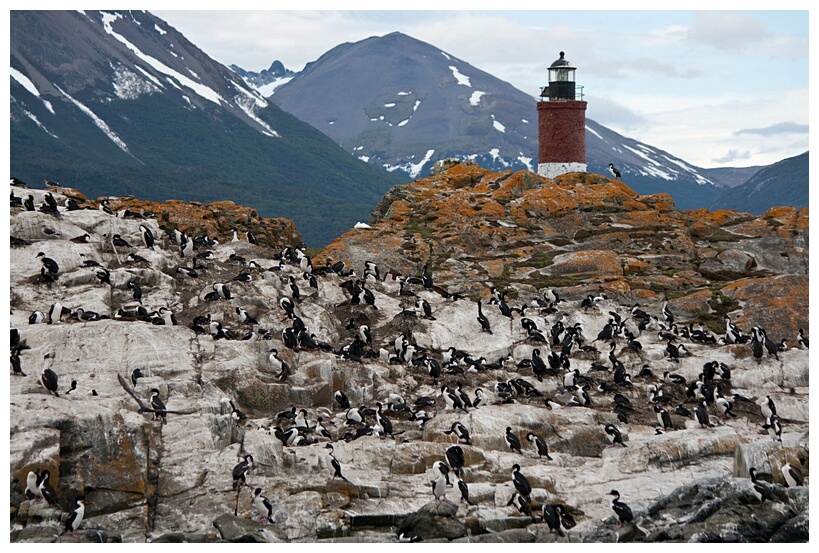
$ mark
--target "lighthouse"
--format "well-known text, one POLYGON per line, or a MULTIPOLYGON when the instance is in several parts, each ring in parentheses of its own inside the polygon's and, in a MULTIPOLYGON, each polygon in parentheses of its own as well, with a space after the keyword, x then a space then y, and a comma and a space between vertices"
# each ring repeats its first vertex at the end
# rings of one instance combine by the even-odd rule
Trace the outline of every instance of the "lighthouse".
POLYGON ((587 102, 576 98, 578 88, 575 82, 575 68, 565 57, 565 53, 561 51, 559 59, 553 62, 549 69, 549 85, 541 89, 541 101, 537 102, 539 147, 538 152, 538 174, 550 178, 569 172, 583 172, 587 171, 585 137, 585 113, 587 102))

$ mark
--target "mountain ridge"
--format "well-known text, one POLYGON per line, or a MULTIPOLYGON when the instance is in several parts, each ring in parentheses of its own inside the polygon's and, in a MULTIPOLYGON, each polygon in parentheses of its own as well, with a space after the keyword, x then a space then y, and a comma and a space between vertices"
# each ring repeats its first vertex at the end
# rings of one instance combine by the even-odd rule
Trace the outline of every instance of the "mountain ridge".
POLYGON ((387 188, 403 179, 350 157, 327 137, 266 101, 233 71, 208 57, 163 21, 146 12, 15 12, 11 19, 11 173, 34 186, 44 177, 78 189, 89 196, 138 193, 152 200, 186 199, 206 202, 225 199, 252 205, 265 216, 286 216, 301 226, 306 243, 320 246, 366 217, 387 188))

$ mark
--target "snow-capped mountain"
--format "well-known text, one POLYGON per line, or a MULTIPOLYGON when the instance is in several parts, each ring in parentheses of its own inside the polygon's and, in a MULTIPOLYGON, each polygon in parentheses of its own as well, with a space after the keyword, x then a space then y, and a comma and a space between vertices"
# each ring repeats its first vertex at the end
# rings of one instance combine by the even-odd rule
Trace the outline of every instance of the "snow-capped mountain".
POLYGON ((229 67, 239 75, 262 96, 266 97, 273 93, 276 88, 290 81, 295 74, 292 70, 286 68, 280 61, 276 60, 271 64, 269 68, 258 72, 247 71, 234 64, 229 67))
MULTIPOLYGON (((495 169, 537 169, 537 104, 538 99, 436 47, 395 31, 387 35, 339 45, 308 65, 288 82, 277 88, 269 100, 330 136, 347 151, 363 160, 392 171, 401 170, 413 177, 424 176, 436 161, 451 157, 476 161, 482 166, 495 169)), ((722 186, 709 173, 657 148, 624 137, 587 118, 587 163, 589 171, 607 174, 608 163, 613 163, 620 169, 624 181, 640 193, 669 192, 681 208, 704 207, 721 192, 722 186)))
POLYGON ((208 202, 227 199, 257 208, 263 217, 285 216, 295 221, 307 244, 320 245, 369 217, 372 207, 392 185, 406 178, 356 160, 319 132, 271 104, 236 72, 209 57, 164 21, 145 11, 10 11, 10 53, 11 175, 35 185, 49 179, 78 189, 88 196, 135 194, 150 200, 182 199, 208 202))

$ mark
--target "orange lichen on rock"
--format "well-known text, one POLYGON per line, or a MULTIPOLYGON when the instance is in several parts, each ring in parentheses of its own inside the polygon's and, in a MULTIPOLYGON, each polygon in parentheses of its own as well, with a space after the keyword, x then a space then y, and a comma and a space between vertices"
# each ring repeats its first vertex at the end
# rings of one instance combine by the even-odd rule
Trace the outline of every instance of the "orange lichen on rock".
POLYGON ((614 252, 606 250, 586 250, 557 255, 554 259, 551 268, 552 274, 580 274, 585 273, 608 274, 621 274, 622 268, 619 255, 614 252))
POLYGON ((731 283, 722 288, 721 292, 742 302, 746 320, 752 321, 756 325, 765 328, 771 337, 785 337, 793 343, 799 328, 808 329, 809 323, 807 305, 809 294, 809 275, 783 275, 743 279, 731 283))
MULTIPOLYGON (((373 213, 374 229, 365 236, 348 233, 324 250, 336 258, 362 261, 366 251, 372 257, 383 258, 388 267, 418 269, 427 260, 437 266, 436 283, 449 283, 462 293, 482 293, 495 280, 520 293, 533 287, 562 283, 561 294, 571 298, 606 290, 620 301, 659 302, 664 295, 671 295, 682 309, 708 314, 714 285, 741 274, 765 276, 779 272, 802 271, 808 264, 808 211, 777 207, 761 218, 731 210, 677 212, 669 194, 639 195, 623 183, 590 173, 569 173, 550 180, 528 171, 489 172, 472 163, 456 163, 436 175, 391 189, 373 213), (744 258, 726 250, 746 252, 754 262, 741 264, 744 258), (781 252, 771 253, 770 248, 781 248, 781 252)), ((795 307, 806 319, 807 305, 795 307)))
POLYGON ((174 228, 189 235, 205 234, 224 242, 230 240, 234 227, 240 232, 251 231, 261 244, 278 248, 290 245, 302 245, 301 237, 293 222, 284 218, 261 218, 255 209, 240 206, 231 201, 218 201, 206 204, 176 200, 169 200, 165 202, 152 202, 128 197, 103 197, 91 203, 97 208, 106 199, 108 207, 115 212, 126 210, 139 214, 153 214, 160 225, 174 228))

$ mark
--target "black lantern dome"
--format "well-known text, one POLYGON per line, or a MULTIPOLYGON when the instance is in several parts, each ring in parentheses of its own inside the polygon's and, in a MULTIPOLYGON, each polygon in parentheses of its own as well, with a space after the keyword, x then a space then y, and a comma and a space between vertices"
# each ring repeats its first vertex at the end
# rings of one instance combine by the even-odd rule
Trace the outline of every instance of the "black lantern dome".
POLYGON ((571 65, 571 62, 565 59, 565 53, 561 51, 559 59, 553 62, 549 69, 549 86, 542 89, 541 93, 541 97, 548 95, 548 100, 553 101, 568 100, 575 101, 575 74, 576 68, 571 65))

